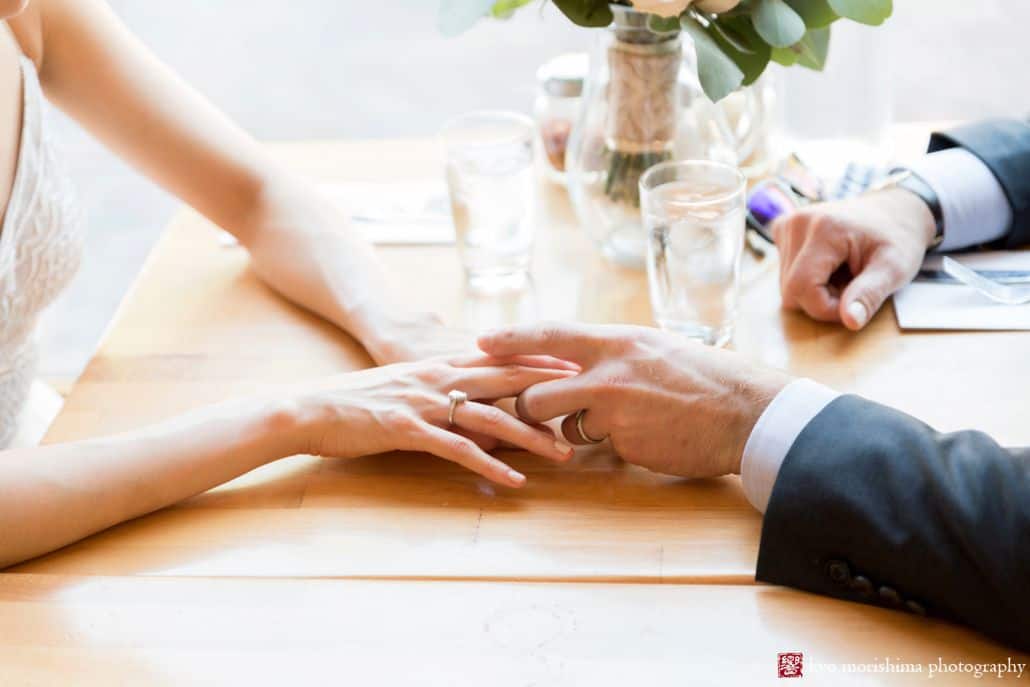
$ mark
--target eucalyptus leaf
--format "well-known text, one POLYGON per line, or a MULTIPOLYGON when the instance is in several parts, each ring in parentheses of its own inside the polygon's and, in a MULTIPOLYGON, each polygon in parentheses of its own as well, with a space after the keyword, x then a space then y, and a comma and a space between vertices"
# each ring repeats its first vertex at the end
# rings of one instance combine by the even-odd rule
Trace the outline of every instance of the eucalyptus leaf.
POLYGON ((824 68, 828 53, 831 27, 827 26, 823 28, 810 30, 800 42, 795 46, 798 56, 798 64, 813 70, 820 71, 824 68))
POLYGON ((572 21, 578 25, 586 27, 607 27, 613 20, 613 15, 606 0, 553 0, 555 5, 572 21))
POLYGON ((806 29, 805 23, 799 14, 792 9, 784 0, 757 0, 751 15, 752 22, 759 35, 768 43, 775 47, 787 47, 795 44, 804 36, 806 29))
POLYGON ((449 37, 459 35, 470 28, 480 19, 490 13, 495 0, 441 0, 439 8, 438 21, 439 30, 444 35, 449 37))
POLYGON ((747 16, 723 16, 710 23, 709 32, 724 53, 728 55, 744 74, 742 85, 750 85, 762 74, 770 60, 772 48, 758 35, 747 16), (733 34, 737 39, 734 44, 725 40, 726 34, 733 34), (742 51, 740 47, 747 47, 742 51))
POLYGON ((857 22, 870 25, 881 25, 892 13, 893 7, 892 0, 828 0, 829 5, 839 15, 857 22))
POLYGON ((781 65, 789 67, 795 65, 798 60, 798 53, 791 47, 785 48, 773 47, 771 50, 771 60, 776 62, 781 65))
POLYGON ((703 90, 712 101, 718 101, 741 86, 745 78, 745 74, 703 27, 690 17, 685 15, 681 19, 681 27, 691 38, 695 47, 699 77, 703 90))
POLYGON ((839 18, 839 16, 832 8, 827 0, 785 0, 802 18, 805 24, 809 29, 816 28, 821 28, 827 26, 839 18))
MULTIPOLYGON (((747 54, 754 54, 755 50, 752 46, 753 41, 747 36, 743 34, 739 27, 739 23, 730 18, 725 19, 715 18, 709 21, 709 28, 714 38, 717 34, 721 42, 725 42, 739 52, 747 54)), ((747 22, 752 34, 754 33, 752 26, 747 22)), ((759 37, 756 42, 764 43, 759 37)))

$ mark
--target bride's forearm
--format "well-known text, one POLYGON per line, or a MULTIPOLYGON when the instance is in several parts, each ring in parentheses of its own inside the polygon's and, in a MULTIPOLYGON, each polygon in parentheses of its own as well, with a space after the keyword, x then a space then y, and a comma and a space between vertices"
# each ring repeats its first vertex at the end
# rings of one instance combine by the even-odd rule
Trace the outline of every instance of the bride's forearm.
POLYGON ((315 193, 307 183, 278 165, 255 141, 167 68, 135 38, 103 0, 84 0, 80 2, 39 2, 46 54, 41 76, 48 97, 125 159, 215 223, 236 235, 251 251, 259 272, 274 289, 354 334, 375 355, 392 336, 390 321, 409 317, 389 299, 389 285, 369 245, 348 228, 345 215, 315 193))
POLYGON ((0 568, 46 553, 129 519, 155 511, 230 480, 261 465, 297 452, 299 413, 292 404, 251 399, 204 408, 146 428, 114 436, 27 449, 0 451, 0 568))
POLYGON ((253 268, 265 282, 291 300, 332 322, 354 336, 380 362, 391 357, 385 354, 404 330, 431 316, 411 309, 402 303, 394 283, 389 279, 372 247, 351 224, 346 214, 299 179, 286 174, 276 174, 268 180, 253 209, 234 231, 251 253, 253 268))

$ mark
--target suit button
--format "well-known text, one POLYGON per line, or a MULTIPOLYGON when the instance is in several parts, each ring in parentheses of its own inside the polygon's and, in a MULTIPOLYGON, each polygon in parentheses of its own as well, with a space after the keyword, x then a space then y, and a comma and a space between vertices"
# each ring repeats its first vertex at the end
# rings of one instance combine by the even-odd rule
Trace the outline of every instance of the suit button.
POLYGON ((897 607, 902 605, 902 601, 901 597, 895 589, 885 586, 881 586, 878 591, 879 596, 881 600, 889 605, 897 607))
POLYGON ((833 582, 840 585, 848 585, 851 580, 851 573, 848 564, 839 560, 831 560, 826 565, 826 573, 833 582))
POLYGON ((913 613, 920 616, 926 616, 926 609, 922 605, 915 601, 909 600, 905 604, 908 610, 913 613))
POLYGON ((857 575, 853 577, 850 585, 851 589, 861 596, 868 598, 873 595, 873 585, 869 579, 861 575, 857 575))

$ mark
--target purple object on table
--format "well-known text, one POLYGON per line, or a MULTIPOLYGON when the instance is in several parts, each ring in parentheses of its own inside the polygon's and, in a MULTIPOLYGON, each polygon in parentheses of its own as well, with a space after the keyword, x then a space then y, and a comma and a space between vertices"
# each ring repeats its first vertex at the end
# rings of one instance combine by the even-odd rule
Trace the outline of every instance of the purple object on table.
POLYGON ((766 226, 780 215, 797 207, 797 202, 781 188, 774 184, 764 184, 757 188, 748 199, 748 209, 753 216, 762 226, 766 226))

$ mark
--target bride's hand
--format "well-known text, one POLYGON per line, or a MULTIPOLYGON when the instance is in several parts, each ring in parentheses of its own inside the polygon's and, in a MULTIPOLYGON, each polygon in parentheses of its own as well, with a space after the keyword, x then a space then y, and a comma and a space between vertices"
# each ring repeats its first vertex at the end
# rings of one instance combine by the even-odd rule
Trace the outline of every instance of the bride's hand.
POLYGON ((475 332, 445 326, 437 315, 430 313, 417 313, 403 316, 392 316, 388 322, 380 322, 367 334, 359 337, 373 359, 378 365, 382 365, 428 359, 442 356, 473 355, 478 353, 475 332))
POLYGON ((538 358, 495 359, 479 355, 460 359, 443 359, 391 365, 338 376, 302 393, 298 400, 301 435, 300 452, 331 457, 354 457, 396 450, 424 451, 459 464, 500 484, 516 487, 524 485, 526 477, 484 451, 479 444, 489 444, 488 440, 500 440, 557 462, 571 458, 572 448, 541 429, 530 426, 490 404, 497 399, 512 397, 534 384, 571 376, 574 371, 540 367, 538 358), (448 425, 449 390, 463 390, 470 400, 455 407, 453 427, 448 425))

